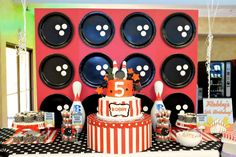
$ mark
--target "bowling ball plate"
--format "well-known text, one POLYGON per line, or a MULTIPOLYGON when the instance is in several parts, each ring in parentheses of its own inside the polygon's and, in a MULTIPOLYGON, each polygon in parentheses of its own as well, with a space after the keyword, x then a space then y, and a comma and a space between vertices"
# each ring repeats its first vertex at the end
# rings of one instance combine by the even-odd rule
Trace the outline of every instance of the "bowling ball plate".
POLYGON ((130 46, 136 48, 140 48, 145 47, 149 44, 151 43, 151 42, 154 38, 156 30, 155 29, 155 25, 152 19, 147 15, 146 14, 137 12, 138 13, 133 13, 127 16, 124 20, 121 27, 121 35, 124 41, 130 46))
POLYGON ((194 38, 196 33, 196 27, 191 17, 183 13, 175 13, 167 17, 163 24, 162 29, 162 37, 164 38, 165 42, 171 46, 176 48, 180 47, 184 47, 190 44, 194 38))
POLYGON ((136 53, 128 56, 125 60, 127 63, 127 69, 130 68, 132 68, 136 74, 139 74, 141 86, 144 87, 151 83, 155 75, 155 67, 151 59, 143 54, 136 53))
POLYGON ((150 114, 151 112, 151 110, 153 106, 154 102, 148 97, 144 95, 140 94, 136 94, 135 97, 137 97, 141 99, 141 104, 142 108, 141 111, 147 114, 150 114))
POLYGON ((163 62, 161 70, 161 75, 164 82, 169 86, 173 88, 182 88, 188 85, 192 80, 194 76, 195 70, 193 62, 192 63, 191 59, 184 55, 180 54, 175 54, 170 56, 163 62))
POLYGON ((79 30, 80 36, 85 43, 92 47, 103 47, 109 43, 112 39, 114 35, 115 30, 114 27, 112 20, 109 17, 103 13, 99 12, 92 12, 88 14, 82 19, 81 25, 80 23, 79 30))
POLYGON ((62 55, 58 54, 48 55, 41 63, 40 66, 40 77, 43 82, 49 87, 51 88, 58 89, 64 88, 70 84, 70 83, 73 79, 74 73, 74 69, 72 64, 68 58, 62 55))
POLYGON ((41 111, 50 112, 54 112, 55 114, 55 127, 57 128, 61 128, 62 120, 61 111, 57 109, 61 109, 64 110, 66 108, 65 105, 65 104, 69 105, 69 110, 72 104, 72 101, 70 99, 63 95, 59 94, 52 94, 54 95, 50 95, 45 98, 41 104, 40 109, 41 111))
POLYGON ((56 48, 60 48, 66 46, 71 41, 73 34, 73 26, 69 18, 65 15, 61 13, 55 12, 51 13, 50 13, 43 17, 40 22, 38 28, 38 32, 39 36, 43 43, 49 47, 56 48))
POLYGON ((104 79, 105 73, 106 75, 106 71, 110 66, 112 69, 112 61, 109 57, 104 54, 100 53, 92 53, 84 58, 81 62, 80 64, 79 73, 81 78, 84 82, 86 84, 90 86, 95 88, 102 85, 104 83, 105 83, 104 79))
POLYGON ((187 95, 180 93, 175 93, 166 97, 163 102, 166 108, 166 109, 171 110, 171 114, 170 119, 172 126, 175 126, 175 124, 178 118, 178 114, 181 112, 182 113, 193 113, 194 111, 194 106, 193 102, 187 95))

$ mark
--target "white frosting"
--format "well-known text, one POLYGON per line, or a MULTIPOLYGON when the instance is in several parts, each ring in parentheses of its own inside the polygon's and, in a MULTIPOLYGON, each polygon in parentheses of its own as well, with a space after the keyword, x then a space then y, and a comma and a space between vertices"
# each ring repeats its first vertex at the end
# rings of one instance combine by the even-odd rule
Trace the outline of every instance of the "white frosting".
POLYGON ((140 119, 143 117, 143 113, 139 114, 138 116, 128 117, 116 116, 118 117, 112 117, 102 116, 97 113, 98 114, 96 114, 99 119, 108 121, 121 122, 128 121, 132 121, 140 119))
POLYGON ((98 111, 97 115, 102 119, 106 120, 111 119, 109 120, 115 119, 119 121, 122 119, 127 120, 134 120, 139 118, 142 116, 141 111, 141 99, 133 96, 131 97, 118 97, 120 98, 114 97, 110 97, 106 96, 99 99, 98 111))

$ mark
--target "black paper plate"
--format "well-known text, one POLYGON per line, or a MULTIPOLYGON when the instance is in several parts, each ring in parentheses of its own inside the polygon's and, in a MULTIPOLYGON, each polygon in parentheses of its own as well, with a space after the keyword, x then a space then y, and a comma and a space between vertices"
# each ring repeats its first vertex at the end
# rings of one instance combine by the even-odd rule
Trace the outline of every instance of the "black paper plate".
POLYGON ((92 87, 97 87, 105 83, 104 78, 107 68, 110 67, 112 68, 112 61, 109 57, 104 54, 100 53, 92 53, 84 58, 81 62, 80 64, 79 73, 81 78, 84 82, 86 84, 92 87))
POLYGON ((124 20, 121 27, 121 35, 124 41, 130 46, 136 48, 141 48, 146 46, 149 44, 150 44, 154 37, 156 32, 155 25, 152 19, 147 15, 143 13, 137 12, 135 13, 133 13, 127 16, 124 20))
POLYGON ((68 58, 62 55, 58 54, 48 55, 41 63, 40 66, 40 71, 39 71, 41 79, 45 84, 51 88, 58 89, 64 88, 70 84, 70 83, 73 79, 74 73, 74 69, 72 64, 68 58))
POLYGON ((90 46, 95 47, 102 47, 108 44, 112 39, 114 35, 115 31, 115 29, 112 20, 105 14, 101 12, 92 12, 88 14, 83 18, 81 24, 80 22, 79 31, 80 35, 83 41, 90 46))
POLYGON ((63 95, 59 94, 52 94, 54 95, 50 95, 45 98, 41 104, 40 109, 41 110, 47 112, 54 112, 55 114, 55 127, 57 128, 61 128, 62 120, 61 111, 58 110, 58 106, 61 106, 62 109, 64 109, 65 104, 69 105, 69 110, 72 104, 72 101, 70 99, 63 95))
POLYGON ((56 48, 60 48, 66 46, 71 41, 73 34, 73 26, 69 18, 65 15, 61 13, 55 12, 51 13, 50 13, 43 17, 40 22, 38 28, 38 32, 39 36, 43 43, 49 47, 56 48))
POLYGON ((132 68, 137 75, 138 73, 140 78, 140 82, 142 86, 143 87, 144 87, 151 83, 155 75, 155 67, 151 59, 145 55, 137 53, 136 53, 129 55, 125 60, 127 63, 127 68, 132 68))
POLYGON ((141 104, 142 108, 141 112, 143 112, 147 114, 150 114, 154 103, 150 98, 144 95, 140 94, 136 94, 135 97, 137 97, 141 99, 141 104))
POLYGON ((182 93, 175 93, 166 97, 163 102, 166 108, 166 109, 171 110, 171 114, 170 119, 172 126, 175 126, 175 124, 178 118, 178 114, 181 112, 188 113, 193 113, 194 111, 194 105, 192 100, 186 95, 182 93))
POLYGON ((194 38, 196 33, 196 27, 192 18, 186 14, 182 13, 174 13, 167 17, 163 24, 162 29, 162 35, 166 43, 173 47, 177 48, 180 47, 184 47, 190 44, 194 38))
POLYGON ((195 72, 195 68, 193 63, 191 59, 186 56, 182 54, 175 54, 170 56, 163 62, 161 70, 161 75, 164 82, 169 86, 173 88, 182 88, 188 85, 192 80, 194 76, 195 72))

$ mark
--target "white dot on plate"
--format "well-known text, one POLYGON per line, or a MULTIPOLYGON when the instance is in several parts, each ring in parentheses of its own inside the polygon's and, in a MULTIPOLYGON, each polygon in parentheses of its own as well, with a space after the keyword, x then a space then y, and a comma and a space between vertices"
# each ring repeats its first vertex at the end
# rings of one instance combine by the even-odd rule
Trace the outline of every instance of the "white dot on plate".
POLYGON ((60 30, 59 33, 60 36, 64 36, 65 32, 62 30, 60 30))
POLYGON ((100 34, 100 36, 104 37, 106 35, 105 31, 101 31, 100 34))
POLYGON ((106 64, 104 64, 103 67, 103 69, 107 70, 108 69, 108 65, 106 64))
POLYGON ((183 69, 180 73, 181 76, 185 76, 186 74, 186 73, 183 69))
POLYGON ((148 30, 149 28, 150 27, 146 24, 146 26, 145 24, 143 28, 145 29, 143 30, 148 30))
POLYGON ((181 35, 183 38, 187 37, 187 32, 182 32, 181 35))
POLYGON ((64 76, 68 75, 67 74, 67 72, 65 71, 61 71, 61 75, 64 76))
POLYGON ((101 25, 97 25, 96 28, 97 31, 100 31, 102 29, 101 25))
POLYGON ((64 70, 67 70, 68 69, 68 65, 67 64, 63 64, 63 66, 62 66, 64 70))
POLYGON ((181 65, 177 65, 176 68, 177 71, 183 70, 182 69, 181 65))
POLYGON ((184 104, 183 107, 184 110, 187 110, 188 109, 188 105, 186 104, 184 104))
POLYGON ((179 106, 178 104, 176 107, 176 110, 180 110, 181 108, 180 104, 179 106))
POLYGON ((57 24, 56 26, 55 24, 55 29, 58 30, 62 29, 61 28, 61 26, 57 24))
POLYGON ((146 31, 142 31, 141 34, 141 36, 145 37, 146 35, 146 31))
POLYGON ((148 111, 148 107, 146 106, 144 106, 143 109, 144 112, 147 112, 148 111))
POLYGON ((142 69, 142 68, 139 64, 136 68, 137 71, 141 71, 142 69))
POLYGON ((100 71, 102 69, 101 65, 97 65, 96 68, 97 71, 100 71))
POLYGON ((103 29, 106 30, 110 29, 109 28, 109 26, 107 25, 103 25, 103 29))
POLYGON ((69 105, 65 104, 64 107, 64 109, 68 110, 69 109, 69 105))
POLYGON ((140 25, 138 25, 137 28, 138 31, 141 31, 142 30, 142 26, 140 25))
POLYGON ((56 71, 60 72, 61 70, 61 66, 56 66, 56 71))
POLYGON ((62 29, 65 29, 63 30, 67 29, 67 24, 62 24, 62 29))
POLYGON ((189 25, 185 25, 184 29, 187 31, 191 30, 190 29, 190 26, 189 25))
POLYGON ((186 111, 182 110, 178 113, 183 114, 185 114, 185 112, 186 111))
POLYGON ((186 64, 184 64, 183 67, 184 70, 187 70, 188 69, 188 65, 186 64))
POLYGON ((178 26, 177 29, 179 32, 183 30, 183 27, 182 26, 178 26))
POLYGON ((147 71, 149 70, 149 66, 148 65, 144 65, 143 68, 146 72, 147 71))
POLYGON ((62 106, 60 104, 58 107, 57 105, 57 110, 60 111, 62 110, 62 106))
POLYGON ((141 71, 140 74, 141 77, 143 77, 147 74, 146 73, 145 71, 141 71))
POLYGON ((99 73, 103 76, 105 76, 106 72, 107 71, 103 70, 99 73))

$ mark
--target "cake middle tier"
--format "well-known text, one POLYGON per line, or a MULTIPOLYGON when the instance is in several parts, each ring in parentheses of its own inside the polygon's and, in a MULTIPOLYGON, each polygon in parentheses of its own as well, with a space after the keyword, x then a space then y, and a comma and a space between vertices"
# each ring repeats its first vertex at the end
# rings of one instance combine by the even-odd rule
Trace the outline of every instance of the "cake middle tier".
POLYGON ((110 97, 106 96, 99 99, 98 104, 98 111, 97 116, 100 118, 108 120, 117 120, 118 117, 118 120, 132 120, 136 119, 141 118, 142 115, 141 110, 141 99, 133 96, 131 97, 121 97, 123 98, 110 97))

